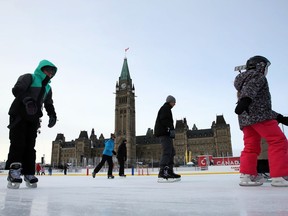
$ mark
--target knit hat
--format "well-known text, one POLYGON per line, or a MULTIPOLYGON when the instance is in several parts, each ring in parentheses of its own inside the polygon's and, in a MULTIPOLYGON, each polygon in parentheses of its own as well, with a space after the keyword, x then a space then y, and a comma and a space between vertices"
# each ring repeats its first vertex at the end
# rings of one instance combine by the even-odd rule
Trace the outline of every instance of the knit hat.
POLYGON ((167 95, 166 102, 169 103, 171 102, 176 103, 176 99, 171 95, 169 95, 168 97, 167 95))

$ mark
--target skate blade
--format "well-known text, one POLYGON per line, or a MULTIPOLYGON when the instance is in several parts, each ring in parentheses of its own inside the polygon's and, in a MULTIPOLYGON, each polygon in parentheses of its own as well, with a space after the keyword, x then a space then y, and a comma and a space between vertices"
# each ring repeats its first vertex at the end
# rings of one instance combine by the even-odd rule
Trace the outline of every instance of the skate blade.
POLYGON ((260 186, 264 184, 260 182, 259 182, 240 182, 239 185, 242 186, 247 187, 251 187, 260 186))
POLYGON ((172 178, 168 179, 162 178, 158 178, 158 183, 170 183, 177 182, 181 181, 181 178, 172 178))
POLYGON ((33 183, 25 182, 27 187, 30 188, 37 188, 37 183, 33 183))
POLYGON ((12 189, 19 189, 21 183, 18 183, 8 182, 7 188, 12 189))

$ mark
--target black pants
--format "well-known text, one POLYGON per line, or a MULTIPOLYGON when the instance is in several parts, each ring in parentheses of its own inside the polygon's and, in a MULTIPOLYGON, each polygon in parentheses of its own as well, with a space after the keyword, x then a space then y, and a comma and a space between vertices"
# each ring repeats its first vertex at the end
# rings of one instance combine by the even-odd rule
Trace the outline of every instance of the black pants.
POLYGON ((175 150, 173 144, 173 139, 168 136, 162 136, 160 137, 160 141, 162 148, 162 156, 160 162, 160 168, 164 168, 165 166, 169 166, 169 168, 173 168, 174 162, 175 150))
POLYGON ((101 161, 96 167, 94 170, 95 173, 98 173, 105 163, 107 160, 108 164, 108 175, 112 175, 113 163, 112 156, 104 155, 102 155, 102 157, 101 161))
POLYGON ((10 147, 8 157, 5 168, 8 169, 10 168, 10 164, 14 162, 18 162, 22 163, 22 174, 27 175, 34 175, 35 173, 36 150, 34 149, 37 135, 37 130, 39 127, 39 122, 31 122, 22 120, 10 129, 9 135, 10 143, 10 147))
POLYGON ((118 159, 119 167, 119 175, 124 175, 124 166, 125 162, 124 158, 116 158, 118 159))

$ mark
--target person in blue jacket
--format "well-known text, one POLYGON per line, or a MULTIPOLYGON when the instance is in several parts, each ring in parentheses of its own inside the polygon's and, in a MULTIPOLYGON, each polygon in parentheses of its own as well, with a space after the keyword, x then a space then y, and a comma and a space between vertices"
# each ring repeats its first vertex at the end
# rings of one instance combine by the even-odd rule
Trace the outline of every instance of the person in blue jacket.
POLYGON ((98 173, 105 163, 107 160, 108 164, 108 179, 113 179, 114 177, 112 174, 113 165, 113 161, 112 158, 113 154, 116 155, 116 153, 114 150, 114 141, 116 137, 115 136, 112 132, 110 138, 105 143, 105 147, 102 154, 102 158, 101 162, 97 165, 92 173, 92 177, 95 178, 96 174, 98 173))

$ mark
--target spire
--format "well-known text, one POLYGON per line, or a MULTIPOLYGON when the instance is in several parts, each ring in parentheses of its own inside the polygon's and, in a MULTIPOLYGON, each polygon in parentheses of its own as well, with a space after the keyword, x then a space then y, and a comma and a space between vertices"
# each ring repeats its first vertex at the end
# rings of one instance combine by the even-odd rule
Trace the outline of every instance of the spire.
POLYGON ((121 74, 119 78, 119 80, 130 80, 130 78, 131 80, 128 66, 127 59, 125 56, 124 61, 122 68, 121 74))

